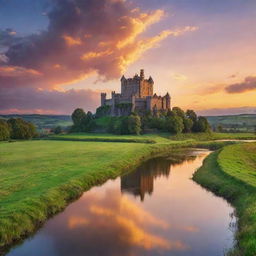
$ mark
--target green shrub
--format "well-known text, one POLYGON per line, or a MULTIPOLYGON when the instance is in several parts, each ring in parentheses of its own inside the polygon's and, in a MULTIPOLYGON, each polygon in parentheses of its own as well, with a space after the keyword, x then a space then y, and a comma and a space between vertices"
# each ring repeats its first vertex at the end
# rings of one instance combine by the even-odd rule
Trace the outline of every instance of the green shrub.
POLYGON ((9 136, 13 139, 30 139, 37 136, 37 134, 35 126, 31 123, 27 122, 20 118, 12 118, 7 121, 11 131, 11 136, 9 136))
POLYGON ((8 124, 5 120, 1 119, 0 120, 0 141, 7 140, 10 138, 10 128, 8 124))

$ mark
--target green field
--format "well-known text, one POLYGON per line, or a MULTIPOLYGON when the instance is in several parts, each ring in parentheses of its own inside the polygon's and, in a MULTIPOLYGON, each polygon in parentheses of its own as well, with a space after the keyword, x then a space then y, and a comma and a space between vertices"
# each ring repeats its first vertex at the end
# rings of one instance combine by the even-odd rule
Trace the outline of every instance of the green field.
POLYGON ((49 129, 53 128, 57 126, 67 127, 72 125, 72 123, 71 116, 65 115, 41 115, 37 114, 25 115, 18 115, 12 114, 14 115, 0 115, 0 119, 19 118, 25 119, 24 120, 32 123, 36 126, 38 130, 45 129, 49 129))
MULTIPOLYGON (((33 232, 39 224, 44 222, 48 217, 64 208, 71 200, 78 197, 84 191, 111 178, 114 178, 121 174, 134 168, 143 161, 159 154, 180 152, 179 148, 186 147, 200 147, 213 149, 217 149, 225 145, 230 144, 230 142, 199 140, 188 135, 179 139, 166 134, 151 134, 140 136, 130 135, 124 136, 120 135, 102 134, 84 134, 78 133, 55 136, 43 140, 19 141, 10 143, 6 142, 0 142, 0 200, 1 204, 0 211, 0 247, 10 244, 15 240, 18 240, 27 234, 33 232)), ((210 137, 205 135, 205 139, 210 137)))
POLYGON ((237 144, 224 147, 221 151, 214 152, 206 158, 202 167, 194 175, 193 179, 218 195, 225 197, 236 209, 236 213, 238 217, 238 231, 236 232, 236 236, 238 243, 234 250, 229 254, 236 256, 240 255, 243 256, 256 256, 256 143, 245 143, 243 144, 237 144))
POLYGON ((206 117, 213 128, 213 126, 217 127, 218 125, 222 125, 225 129, 229 130, 245 132, 253 132, 255 128, 256 124, 256 114, 241 114, 239 115, 234 115, 214 116, 208 116, 206 117))
POLYGON ((169 152, 171 146, 179 144, 177 142, 173 143, 166 143, 166 139, 155 135, 154 139, 158 141, 163 141, 164 143, 159 142, 154 144, 144 143, 124 143, 69 141, 60 141, 38 140, 14 142, 12 143, 4 142, 0 143, 0 181, 1 185, 0 194, 1 207, 0 208, 0 247, 9 244, 14 240, 22 238, 22 236, 33 231, 38 224, 44 221, 51 215, 64 208, 69 201, 78 196, 85 190, 110 178, 116 177, 122 173, 132 169, 142 161, 155 155, 169 152))

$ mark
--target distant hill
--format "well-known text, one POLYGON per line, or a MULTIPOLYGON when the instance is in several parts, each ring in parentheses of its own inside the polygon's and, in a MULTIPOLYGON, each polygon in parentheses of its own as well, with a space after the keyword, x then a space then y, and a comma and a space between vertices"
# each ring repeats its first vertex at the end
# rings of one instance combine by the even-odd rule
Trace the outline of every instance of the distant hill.
POLYGON ((206 117, 211 125, 213 127, 217 127, 219 124, 223 126, 223 128, 230 130, 245 131, 254 131, 254 129, 256 126, 256 114, 241 114, 239 115, 232 115, 212 116, 206 116, 206 117))
POLYGON ((4 119, 15 118, 19 117, 36 125, 38 130, 49 128, 52 128, 58 126, 66 127, 72 125, 72 123, 71 116, 67 115, 41 115, 37 114, 23 115, 12 114, 10 115, 0 115, 0 118, 4 119))

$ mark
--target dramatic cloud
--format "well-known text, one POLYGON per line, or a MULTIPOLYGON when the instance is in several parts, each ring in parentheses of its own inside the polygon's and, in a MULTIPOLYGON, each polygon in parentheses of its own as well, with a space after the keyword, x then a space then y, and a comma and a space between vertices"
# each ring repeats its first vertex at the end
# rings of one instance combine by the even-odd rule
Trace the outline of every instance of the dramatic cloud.
POLYGON ((48 112, 53 110, 70 113, 72 108, 83 106, 87 109, 95 108, 99 103, 99 100, 96 105, 96 92, 88 91, 73 91, 62 92, 61 86, 75 83, 97 73, 101 81, 119 78, 129 65, 140 58, 144 52, 156 46, 164 39, 170 36, 177 37, 187 32, 196 30, 198 28, 190 26, 168 30, 159 31, 159 34, 147 37, 143 34, 151 25, 160 21, 165 15, 164 11, 159 9, 145 12, 136 7, 134 3, 122 0, 51 0, 49 10, 46 14, 49 24, 46 30, 29 35, 23 36, 8 28, 0 31, 0 76, 1 98, 1 111, 6 113, 7 109, 30 111, 43 111, 48 112), (30 91, 23 88, 30 88, 30 91), (84 101, 82 105, 82 96, 84 101))
POLYGON ((7 90, 0 88, 0 114, 15 113, 21 114, 24 113, 55 114, 71 114, 74 109, 78 107, 83 107, 86 111, 90 110, 90 111, 94 110, 98 106, 100 101, 99 96, 99 92, 94 91, 90 90, 70 90, 66 91, 48 90, 44 90, 29 88, 11 88, 7 90))
POLYGON ((240 83, 232 84, 226 87, 225 90, 229 93, 241 93, 249 91, 256 90, 256 76, 248 76, 240 83))
POLYGON ((163 10, 156 10, 144 12, 139 9, 134 8, 133 4, 127 2, 122 0, 101 0, 97 1, 89 0, 54 0, 52 9, 47 15, 49 19, 49 25, 47 30, 40 33, 24 37, 17 37, 14 31, 9 29, 1 32, 1 37, 0 44, 5 47, 9 47, 7 51, 1 53, 1 58, 2 62, 0 72, 0 82, 2 87, 25 87, 56 88, 61 85, 71 83, 85 78, 93 73, 97 73, 105 79, 111 79, 118 78, 127 66, 139 58, 144 52, 153 47, 168 36, 179 36, 186 32, 195 30, 198 28, 189 26, 179 29, 162 31, 158 35, 148 38, 142 37, 142 33, 151 25, 161 20, 164 15, 163 10))

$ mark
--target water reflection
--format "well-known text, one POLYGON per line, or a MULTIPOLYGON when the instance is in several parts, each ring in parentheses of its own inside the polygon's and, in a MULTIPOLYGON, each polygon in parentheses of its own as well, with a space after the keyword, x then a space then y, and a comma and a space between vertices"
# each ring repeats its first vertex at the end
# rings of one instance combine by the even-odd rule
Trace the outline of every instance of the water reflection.
POLYGON ((114 256, 171 255, 190 256, 221 255, 224 249, 231 247, 233 235, 229 227, 232 209, 225 201, 212 195, 193 182, 190 178, 194 170, 201 165, 203 158, 207 153, 202 153, 194 155, 179 165, 176 157, 175 164, 170 164, 174 161, 170 159, 155 159, 148 162, 139 167, 136 172, 130 173, 114 181, 110 181, 102 186, 94 188, 87 192, 77 201, 68 206, 65 211, 50 219, 42 229, 33 237, 27 240, 8 254, 10 256, 66 256, 70 255, 79 256, 85 255, 94 256, 99 255, 114 256), (146 194, 152 195, 143 201, 146 194))
POLYGON ((166 159, 160 158, 156 159, 153 159, 143 164, 135 171, 121 177, 121 190, 124 194, 124 192, 130 193, 136 196, 140 196, 142 202, 144 200, 145 194, 147 194, 151 195, 153 191, 154 187, 154 179, 157 177, 161 177, 162 175, 168 178, 171 170, 170 161, 166 159))
POLYGON ((136 171, 127 174, 121 177, 121 193, 129 193, 140 197, 141 201, 145 201, 144 200, 146 194, 151 195, 154 189, 154 180, 159 177, 163 177, 168 178, 170 174, 171 170, 171 166, 175 166, 177 164, 181 163, 186 160, 188 161, 192 161, 198 156, 194 154, 186 154, 188 155, 181 154, 183 155, 178 155, 167 158, 155 158, 148 161, 144 163, 136 169, 136 171))

